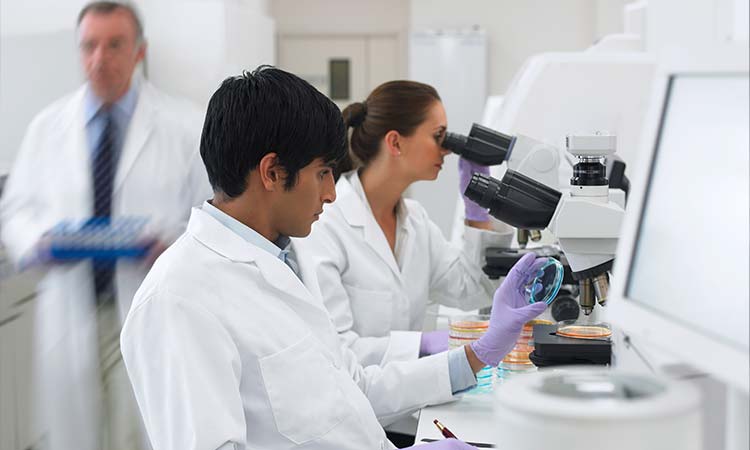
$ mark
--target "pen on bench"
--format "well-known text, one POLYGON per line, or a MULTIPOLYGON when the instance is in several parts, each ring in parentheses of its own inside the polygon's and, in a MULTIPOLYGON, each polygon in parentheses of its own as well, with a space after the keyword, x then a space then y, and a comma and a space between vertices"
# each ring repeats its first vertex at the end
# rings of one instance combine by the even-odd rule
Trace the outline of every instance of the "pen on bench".
POLYGON ((451 438, 458 439, 456 436, 437 419, 434 419, 433 422, 437 427, 445 438, 451 438))

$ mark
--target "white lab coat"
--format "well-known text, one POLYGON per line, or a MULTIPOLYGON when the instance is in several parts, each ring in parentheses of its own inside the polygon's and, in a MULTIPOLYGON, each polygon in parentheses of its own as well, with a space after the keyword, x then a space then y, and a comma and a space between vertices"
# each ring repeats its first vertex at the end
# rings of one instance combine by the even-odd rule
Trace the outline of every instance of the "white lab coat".
MULTIPOLYGON (((309 281, 310 291, 283 261, 241 238, 201 209, 194 208, 186 233, 159 258, 136 295, 120 339, 125 363, 153 446, 159 450, 214 450, 226 444, 233 449, 392 449, 377 419, 395 416, 424 406, 452 399, 447 352, 414 362, 362 368, 354 354, 342 345, 319 295, 314 279, 309 281)), ((296 260, 303 279, 314 275, 307 260, 296 260)))
MULTIPOLYGON (((51 267, 46 270, 37 292, 35 357, 41 417, 51 448, 96 449, 100 443, 91 441, 96 437, 99 373, 96 320, 90 261, 51 267)), ((163 243, 169 244, 183 232, 191 207, 210 197, 211 190, 199 153, 199 140, 202 123, 201 115, 193 105, 165 96, 147 82, 142 80, 136 107, 127 130, 114 181, 112 212, 113 217, 136 215, 150 217, 150 227, 163 243)), ((35 117, 29 127, 6 185, 0 206, 3 242, 16 263, 33 248, 42 234, 63 219, 83 219, 91 216, 93 211, 90 153, 84 126, 84 86, 48 107, 35 117)), ((116 268, 117 303, 123 320, 133 296, 148 270, 142 263, 121 261, 116 268)))
POLYGON ((403 198, 404 209, 397 232, 397 252, 402 256, 399 265, 367 202, 357 192, 363 192, 357 172, 342 175, 336 186, 337 201, 326 206, 320 221, 314 224, 311 236, 296 241, 300 251, 314 262, 324 301, 344 342, 357 354, 363 364, 384 364, 390 361, 418 359, 421 334, 428 305, 436 303, 468 310, 490 305, 497 283, 490 280, 482 272, 485 248, 491 246, 508 247, 514 235, 510 227, 500 228, 496 231, 481 230, 466 226, 463 235, 463 249, 448 243, 437 226, 431 221, 423 207, 413 199, 403 198))

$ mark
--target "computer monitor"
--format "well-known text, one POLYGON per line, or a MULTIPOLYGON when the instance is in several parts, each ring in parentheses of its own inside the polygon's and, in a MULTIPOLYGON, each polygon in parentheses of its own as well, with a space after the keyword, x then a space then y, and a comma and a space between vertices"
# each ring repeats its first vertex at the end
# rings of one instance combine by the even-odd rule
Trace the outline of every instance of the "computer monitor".
POLYGON ((631 178, 631 192, 615 263, 610 318, 624 332, 746 392, 749 378, 749 308, 750 166, 748 73, 670 73, 656 89, 650 127, 645 132, 640 157, 641 164, 631 178))

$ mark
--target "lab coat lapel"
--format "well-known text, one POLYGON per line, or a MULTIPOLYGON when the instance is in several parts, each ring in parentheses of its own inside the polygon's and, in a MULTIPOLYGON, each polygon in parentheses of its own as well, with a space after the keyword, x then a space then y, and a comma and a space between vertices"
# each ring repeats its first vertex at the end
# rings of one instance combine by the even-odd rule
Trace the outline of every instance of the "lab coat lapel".
POLYGON ((59 211, 55 216, 56 220, 68 218, 84 218, 91 215, 93 211, 93 186, 90 149, 85 132, 85 127, 83 106, 86 87, 84 86, 74 93, 64 112, 60 115, 66 122, 61 124, 61 153, 58 168, 62 176, 66 177, 67 188, 59 191, 60 195, 66 197, 52 206, 59 211), (64 195, 70 193, 81 193, 84 195, 64 195))
MULTIPOLYGON (((315 336, 324 346, 320 349, 325 352, 330 360, 336 364, 339 345, 339 338, 333 326, 329 313, 318 296, 313 295, 300 278, 281 260, 262 249, 246 243, 254 254, 254 263, 258 268, 270 289, 277 294, 269 301, 281 301, 301 318, 313 331, 315 336)), ((305 274, 310 277, 308 265, 303 261, 297 261, 303 281, 305 274)))
POLYGON ((151 134, 153 127, 154 117, 157 112, 154 104, 153 93, 149 83, 142 81, 135 109, 126 134, 114 184, 114 191, 116 192, 120 189, 138 156, 145 146, 151 134))
POLYGON ((404 208, 403 217, 403 222, 398 225, 400 234, 402 232, 402 248, 400 253, 402 257, 401 266, 404 274, 410 266, 412 260, 417 252, 414 249, 416 241, 415 233, 415 229, 409 209, 406 201, 402 201, 400 206, 404 208))
POLYGON ((246 241, 220 223, 200 208, 193 208, 188 227, 188 231, 205 245, 231 261, 256 265, 267 284, 279 293, 279 298, 287 299, 291 297, 295 303, 301 303, 320 311, 326 312, 324 308, 319 302, 315 302, 312 296, 303 283, 285 263, 264 250, 246 241))
MULTIPOLYGON (((386 264, 391 270, 397 278, 400 278, 400 271, 398 267, 392 251, 382 230, 372 214, 370 209, 355 191, 348 179, 344 177, 337 183, 337 189, 338 201, 344 216, 348 224, 355 228, 363 229, 364 239, 367 244, 386 264)), ((358 175, 352 174, 352 178, 358 175)))

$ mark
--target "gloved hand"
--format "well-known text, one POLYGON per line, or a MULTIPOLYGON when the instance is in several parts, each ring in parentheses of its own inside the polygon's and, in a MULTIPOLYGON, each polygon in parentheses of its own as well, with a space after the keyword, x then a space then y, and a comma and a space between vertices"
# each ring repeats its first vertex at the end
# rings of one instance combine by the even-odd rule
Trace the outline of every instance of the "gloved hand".
POLYGON ((476 450, 478 448, 456 439, 450 438, 432 442, 425 444, 416 445, 405 448, 404 450, 476 450))
POLYGON ((534 278, 536 274, 545 263, 548 258, 538 258, 532 253, 526 253, 512 268, 501 285, 496 291, 494 295, 489 327, 483 336, 470 344, 472 349, 480 361, 494 368, 514 346, 525 323, 543 312, 547 305, 543 302, 528 304, 524 294, 525 285, 534 278))
POLYGON ((449 335, 447 330, 437 330, 435 331, 423 332, 421 336, 419 355, 420 357, 440 353, 448 350, 448 339, 449 335))
POLYGON ((490 171, 488 166, 484 166, 470 161, 463 158, 459 158, 458 166, 459 176, 459 187, 463 198, 465 213, 465 219, 475 221, 489 221, 490 217, 488 211, 466 197, 464 193, 474 173, 477 172, 485 175, 489 175, 490 171))
POLYGON ((48 233, 44 233, 34 246, 21 259, 18 265, 21 271, 34 267, 43 266, 52 263, 53 259, 51 251, 51 239, 48 233))

